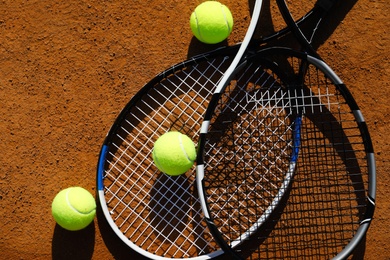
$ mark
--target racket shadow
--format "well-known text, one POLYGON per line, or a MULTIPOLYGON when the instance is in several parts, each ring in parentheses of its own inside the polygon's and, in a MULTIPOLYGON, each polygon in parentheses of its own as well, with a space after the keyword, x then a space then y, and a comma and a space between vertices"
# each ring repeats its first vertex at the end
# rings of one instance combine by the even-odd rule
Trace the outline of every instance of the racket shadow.
POLYGON ((318 29, 321 33, 317 34, 313 39, 312 45, 314 49, 318 49, 322 45, 325 43, 338 27, 340 23, 344 20, 347 15, 357 2, 359 0, 349 0, 337 1, 330 11, 330 15, 326 16, 318 29))

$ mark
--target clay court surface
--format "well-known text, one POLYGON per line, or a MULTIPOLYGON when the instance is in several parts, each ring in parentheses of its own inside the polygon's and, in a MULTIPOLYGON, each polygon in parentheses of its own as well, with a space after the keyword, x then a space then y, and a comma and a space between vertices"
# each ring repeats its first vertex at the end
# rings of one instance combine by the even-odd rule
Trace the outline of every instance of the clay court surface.
MULTIPOLYGON (((174 64, 191 56, 224 45, 231 45, 241 41, 250 19, 247 1, 227 0, 221 1, 229 6, 235 18, 234 31, 225 43, 218 45, 203 45, 192 37, 188 22, 191 12, 201 1, 158 0, 94 1, 2 0, 0 4, 0 147, 2 153, 0 160, 0 259, 144 259, 125 246, 115 237, 99 210, 93 224, 80 232, 69 232, 56 225, 51 215, 51 202, 59 191, 70 186, 82 186, 95 195, 96 166, 101 145, 107 132, 120 111, 132 96, 150 79, 159 72, 174 64)), ((377 196, 375 217, 364 242, 353 259, 390 259, 390 156, 389 120, 390 112, 390 35, 390 2, 386 0, 344 0, 343 10, 337 13, 339 21, 319 47, 320 54, 349 87, 361 108, 369 127, 373 141, 377 163, 377 196)))

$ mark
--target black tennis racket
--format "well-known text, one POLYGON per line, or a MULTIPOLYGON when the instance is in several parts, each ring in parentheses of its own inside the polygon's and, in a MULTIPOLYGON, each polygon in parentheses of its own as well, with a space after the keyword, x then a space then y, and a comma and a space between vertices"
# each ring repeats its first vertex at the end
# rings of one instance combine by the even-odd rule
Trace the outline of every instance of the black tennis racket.
POLYGON ((325 63, 313 57, 287 49, 276 48, 262 51, 247 60, 247 65, 238 73, 233 81, 223 92, 207 125, 207 132, 201 132, 200 147, 205 153, 198 156, 198 182, 202 206, 211 230, 221 245, 235 250, 235 254, 242 258, 254 250, 240 245, 249 240, 257 240, 265 253, 256 257, 249 255, 254 259, 293 258, 296 254, 317 259, 332 257, 343 259, 350 254, 365 234, 372 217, 375 198, 375 164, 373 150, 365 122, 357 105, 343 83, 325 63), (282 215, 269 220, 279 206, 282 215), (289 194, 287 202, 283 201, 285 192, 289 194), (275 248, 275 255, 265 254, 275 248), (283 249, 288 240, 290 248, 283 249))
MULTIPOLYGON (((265 229, 271 230, 268 220, 278 207, 282 206, 290 187, 300 154, 302 117, 306 114, 306 102, 311 94, 305 96, 307 84, 318 84, 319 76, 311 78, 312 60, 319 67, 324 66, 326 72, 333 77, 333 83, 343 85, 327 65, 313 58, 291 59, 295 55, 276 48, 284 54, 276 60, 262 57, 269 54, 261 52, 247 60, 244 67, 233 73, 235 77, 231 82, 214 94, 207 110, 200 137, 197 166, 198 186, 202 207, 205 213, 205 217, 211 231, 222 248, 239 258, 246 256, 253 250, 243 250, 245 242, 249 240, 265 229)), ((338 244, 336 254, 344 256, 354 247, 346 239, 338 244)), ((295 35, 310 46, 312 38, 303 37, 300 29, 295 35)), ((312 48, 307 48, 302 44, 305 51, 319 57, 312 48)), ((322 13, 312 33, 314 35, 325 12, 322 13)), ((368 221, 372 212, 369 210, 364 219, 368 221)), ((361 240, 360 230, 353 240, 361 240)), ((358 128, 366 124, 362 121, 358 121, 358 128)), ((373 198, 375 194, 371 192, 367 198, 373 198)), ((371 208, 372 204, 366 203, 367 208, 371 208)), ((318 255, 309 254, 309 256, 318 257, 318 255)), ((373 161, 368 161, 372 168, 373 161)), ((304 250, 303 246, 296 251, 304 250)), ((330 246, 335 241, 329 241, 330 246)), ((323 243, 324 248, 329 245, 323 243)), ((320 92, 318 95, 327 95, 320 92)), ((351 98, 349 94, 345 98, 351 98)), ((347 220, 343 219, 339 224, 347 220)), ((261 244, 261 240, 255 240, 261 244)), ((326 256, 332 256, 333 252, 326 256)))
MULTIPOLYGON (((101 150, 97 174, 98 196, 103 213, 112 229, 124 243, 137 252, 151 259, 182 258, 208 259, 223 253, 204 222, 195 182, 195 168, 183 175, 176 178, 171 178, 159 172, 152 162, 151 155, 154 141, 167 131, 176 130, 188 135, 197 142, 203 116, 217 84, 237 53, 240 45, 225 47, 208 53, 196 56, 188 60, 175 65, 159 74, 148 83, 129 101, 116 120, 108 133, 101 150)), ((274 33, 257 35, 256 45, 288 35, 291 31, 282 24, 274 33)), ((311 12, 298 19, 301 26, 312 16, 311 12)))
POLYGON ((351 94, 342 81, 329 66, 319 59, 300 52, 279 48, 272 48, 256 54, 273 63, 288 79, 288 83, 298 82, 299 86, 292 84, 291 88, 295 89, 292 101, 287 109, 301 115, 301 126, 299 132, 299 154, 296 161, 296 170, 286 193, 286 198, 280 200, 278 205, 268 217, 268 222, 259 228, 257 233, 252 236, 250 241, 238 249, 240 256, 250 259, 347 259, 359 245, 368 229, 374 213, 376 192, 376 174, 374 153, 368 129, 363 116, 351 94), (306 73, 302 76, 302 63, 306 66, 306 73))

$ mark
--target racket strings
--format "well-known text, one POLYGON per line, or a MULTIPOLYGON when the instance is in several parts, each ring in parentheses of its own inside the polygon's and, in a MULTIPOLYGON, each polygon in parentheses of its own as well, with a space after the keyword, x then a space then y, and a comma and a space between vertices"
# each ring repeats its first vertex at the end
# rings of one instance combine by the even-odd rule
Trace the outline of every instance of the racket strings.
POLYGON ((116 127, 115 134, 110 143, 104 174, 105 198, 112 218, 122 233, 133 243, 143 249, 165 257, 185 258, 217 251, 218 247, 202 220, 203 215, 195 188, 195 174, 193 169, 185 175, 175 178, 168 177, 158 171, 154 165, 151 157, 154 141, 163 133, 170 130, 176 130, 188 135, 196 142, 200 124, 200 119, 207 107, 210 98, 217 83, 230 61, 227 57, 208 59, 192 65, 183 64, 169 72, 142 96, 129 110, 125 112, 120 124, 116 127))

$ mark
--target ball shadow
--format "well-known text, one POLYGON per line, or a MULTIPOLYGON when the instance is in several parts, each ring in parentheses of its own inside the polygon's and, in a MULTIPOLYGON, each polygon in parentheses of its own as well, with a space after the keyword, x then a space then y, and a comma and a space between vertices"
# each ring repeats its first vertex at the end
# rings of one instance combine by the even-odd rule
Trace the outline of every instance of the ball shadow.
POLYGON ((228 44, 227 40, 225 40, 219 43, 215 44, 208 44, 200 42, 196 37, 193 37, 189 45, 187 53, 187 57, 188 59, 199 54, 205 53, 219 48, 228 46, 228 44))
POLYGON ((52 242, 52 260, 71 259, 78 260, 91 259, 93 254, 95 241, 95 231, 94 222, 93 222, 84 229, 77 231, 69 231, 56 224, 54 231, 52 242))

